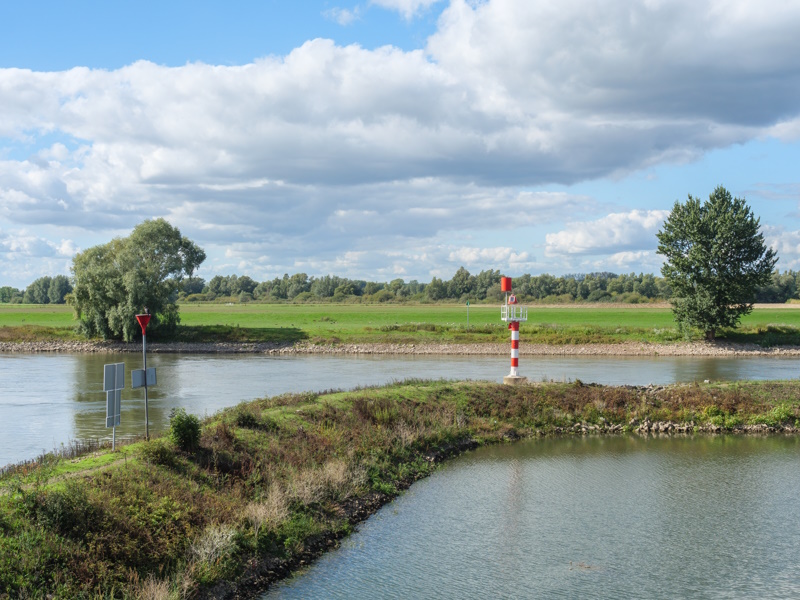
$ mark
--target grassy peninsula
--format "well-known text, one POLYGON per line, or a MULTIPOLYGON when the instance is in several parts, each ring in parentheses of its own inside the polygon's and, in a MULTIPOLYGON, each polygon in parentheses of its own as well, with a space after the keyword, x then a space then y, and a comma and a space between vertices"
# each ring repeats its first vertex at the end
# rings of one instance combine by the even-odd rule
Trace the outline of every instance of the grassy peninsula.
MULTIPOLYGON (((168 338, 152 337, 151 342, 216 343, 220 342, 293 344, 300 342, 319 344, 424 344, 428 343, 473 344, 505 343, 509 333, 500 319, 497 305, 472 305, 467 323, 467 306, 450 304, 269 304, 251 303, 235 304, 185 303, 180 306, 181 322, 176 332, 168 338)), ((600 303, 583 303, 558 306, 529 306, 528 321, 520 328, 522 344, 549 344, 553 345, 639 342, 652 343, 679 343, 688 339, 701 340, 702 334, 680 332, 667 305, 615 305, 600 303)), ((76 332, 71 308, 63 305, 24 305, 0 304, 0 342, 53 341, 73 341, 81 339, 76 332)), ((717 336, 722 342, 750 343, 762 346, 800 345, 800 304, 758 305, 737 330, 721 330, 717 336)))
POLYGON ((44 457, 32 465, 21 465, 0 476, 0 598, 179 598, 236 597, 255 593, 332 546, 358 522, 415 480, 428 474, 439 460, 473 446, 541 435, 648 435, 652 432, 797 432, 800 421, 800 382, 769 382, 636 388, 552 383, 513 387, 483 382, 408 381, 384 387, 281 396, 242 403, 203 421, 198 444, 183 450, 169 437, 129 444, 116 452, 103 451, 72 460, 44 457))

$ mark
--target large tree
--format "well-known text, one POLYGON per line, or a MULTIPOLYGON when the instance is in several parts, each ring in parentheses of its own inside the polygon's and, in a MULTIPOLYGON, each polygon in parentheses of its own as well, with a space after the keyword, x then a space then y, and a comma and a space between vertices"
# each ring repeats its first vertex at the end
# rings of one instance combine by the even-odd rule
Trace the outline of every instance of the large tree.
POLYGON ((773 268, 777 260, 775 251, 767 248, 760 227, 760 220, 755 217, 744 199, 735 198, 723 187, 719 185, 704 203, 690 195, 685 203, 676 202, 670 215, 657 235, 659 243, 657 252, 666 258, 661 272, 672 288, 673 311, 676 321, 682 325, 701 329, 708 340, 713 340, 719 327, 736 327, 741 317, 751 312, 757 288, 770 282, 773 268))
POLYGON ((135 318, 136 314, 148 309, 153 316, 147 332, 172 329, 180 321, 176 301, 182 278, 191 275, 205 258, 205 252, 163 219, 145 220, 136 227, 128 238, 117 238, 108 243, 90 248, 76 255, 73 261, 74 290, 70 299, 85 335, 131 341, 140 330, 135 318))

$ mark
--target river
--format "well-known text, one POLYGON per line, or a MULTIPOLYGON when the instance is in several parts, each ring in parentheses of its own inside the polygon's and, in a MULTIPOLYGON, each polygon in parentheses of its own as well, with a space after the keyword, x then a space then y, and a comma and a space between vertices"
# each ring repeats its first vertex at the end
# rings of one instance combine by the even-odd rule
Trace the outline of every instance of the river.
POLYGON ((654 438, 633 436, 542 439, 480 449, 457 458, 380 510, 343 543, 341 548, 322 557, 303 574, 274 586, 263 600, 311 598, 342 599, 403 598, 787 598, 800 596, 800 561, 796 547, 800 534, 800 471, 797 467, 800 439, 793 436, 681 436, 654 438))
MULTIPOLYGON (((149 391, 150 433, 164 430, 172 408, 184 407, 188 412, 203 416, 245 400, 288 392, 346 389, 361 385, 375 385, 408 378, 501 380, 509 369, 507 357, 465 356, 323 356, 207 355, 149 354, 147 365, 157 367, 158 385, 149 391)), ((117 430, 118 437, 144 434, 144 403, 142 390, 130 390, 130 370, 142 367, 138 354, 0 354, 0 466, 29 459, 74 440, 111 439, 111 430, 105 428, 105 397, 102 391, 103 364, 123 361, 126 365, 126 387, 123 391, 121 425, 117 430)), ((763 379, 793 379, 800 370, 800 358, 796 357, 634 357, 525 356, 521 363, 521 373, 534 381, 551 380, 643 385, 712 380, 763 379)))

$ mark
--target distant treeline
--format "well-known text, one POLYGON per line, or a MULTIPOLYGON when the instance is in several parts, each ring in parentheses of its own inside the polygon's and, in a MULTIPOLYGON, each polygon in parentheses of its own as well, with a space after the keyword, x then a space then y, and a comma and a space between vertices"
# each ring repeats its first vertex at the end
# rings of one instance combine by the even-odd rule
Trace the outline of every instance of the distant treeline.
POLYGON ((8 286, 0 287, 0 303, 58 304, 63 304, 67 295, 72 292, 72 285, 70 279, 62 274, 52 277, 47 276, 38 278, 25 289, 21 290, 8 286))
MULTIPOLYGON (((414 280, 407 282, 400 278, 387 282, 356 280, 330 275, 316 277, 301 273, 259 282, 246 275, 215 276, 208 281, 198 277, 184 278, 178 299, 187 302, 213 301, 218 302, 377 302, 500 301, 503 297, 500 287, 501 271, 485 270, 474 276, 462 266, 449 281, 434 277, 429 284, 414 280)), ((558 277, 547 274, 534 276, 527 274, 513 278, 513 292, 521 301, 544 303, 599 302, 639 303, 670 300, 671 290, 663 278, 648 274, 598 272, 585 274, 571 274, 558 277)), ((8 286, 0 287, 0 303, 63 304, 72 287, 68 277, 60 275, 39 278, 23 291, 8 286)), ((800 272, 790 271, 781 273, 776 271, 769 285, 756 290, 754 301, 766 303, 784 303, 797 297, 800 272)))
MULTIPOLYGON (((414 280, 407 282, 399 278, 386 283, 356 280, 330 275, 318 278, 302 273, 280 277, 259 283, 247 275, 216 276, 207 282, 201 278, 191 278, 184 281, 181 299, 185 301, 205 301, 312 302, 329 300, 336 302, 392 302, 415 301, 421 302, 456 301, 463 302, 467 300, 496 302, 502 299, 499 270, 484 270, 474 276, 462 266, 449 281, 434 277, 428 284, 414 280)), ((547 274, 535 276, 527 274, 513 278, 513 291, 524 302, 552 303, 589 302, 613 302, 636 303, 668 300, 672 292, 664 279, 650 274, 620 274, 600 272, 585 274, 573 274, 557 277, 547 274)), ((771 284, 756 291, 754 300, 758 302, 783 303, 797 296, 799 272, 774 273, 771 284)))

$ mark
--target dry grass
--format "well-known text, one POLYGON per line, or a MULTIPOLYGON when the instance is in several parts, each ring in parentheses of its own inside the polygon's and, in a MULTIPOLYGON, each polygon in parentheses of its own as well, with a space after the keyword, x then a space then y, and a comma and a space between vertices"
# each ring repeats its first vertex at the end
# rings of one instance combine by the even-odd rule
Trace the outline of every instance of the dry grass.
POLYGON ((189 551, 189 555, 190 559, 203 563, 213 563, 231 552, 235 546, 234 539, 236 535, 236 531, 232 526, 222 525, 213 525, 206 528, 202 535, 191 544, 189 551))
POLYGON ((170 600, 170 588, 168 580, 161 580, 150 574, 140 585, 137 596, 136 596, 138 600, 170 600))
POLYGON ((357 494, 364 486, 366 479, 363 469, 350 467, 344 462, 340 460, 331 460, 318 467, 303 470, 296 474, 291 483, 289 494, 292 500, 308 505, 317 504, 326 500, 344 500, 357 494))
POLYGON ((262 502, 248 504, 245 509, 245 516, 252 526, 257 540, 261 528, 265 526, 276 528, 288 518, 290 513, 286 495, 280 486, 273 485, 262 502))

